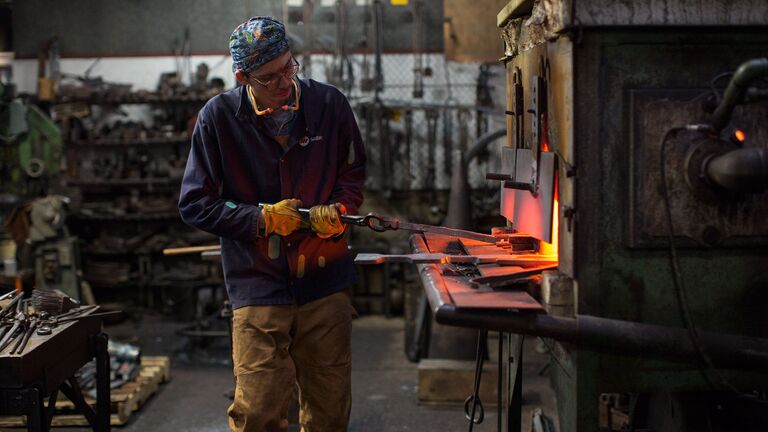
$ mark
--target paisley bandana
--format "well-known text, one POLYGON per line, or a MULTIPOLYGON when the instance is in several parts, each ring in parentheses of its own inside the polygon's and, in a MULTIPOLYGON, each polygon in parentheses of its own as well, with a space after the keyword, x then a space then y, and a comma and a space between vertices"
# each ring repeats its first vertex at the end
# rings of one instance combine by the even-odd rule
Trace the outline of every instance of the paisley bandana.
POLYGON ((233 60, 233 72, 239 70, 246 73, 256 70, 261 66, 285 53, 289 48, 284 25, 272 17, 264 16, 256 16, 241 24, 235 29, 230 37, 229 44, 230 53, 233 60))

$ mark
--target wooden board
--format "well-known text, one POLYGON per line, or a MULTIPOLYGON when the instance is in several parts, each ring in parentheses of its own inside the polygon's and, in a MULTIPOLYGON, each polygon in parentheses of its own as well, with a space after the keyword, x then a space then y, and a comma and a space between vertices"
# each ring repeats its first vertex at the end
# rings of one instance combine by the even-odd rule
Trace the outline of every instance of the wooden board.
MULTIPOLYGON (((141 368, 137 377, 132 381, 111 391, 111 409, 110 422, 112 426, 118 426, 126 424, 133 413, 140 409, 152 395, 158 391, 160 384, 167 382, 170 378, 170 358, 163 356, 158 357, 142 357, 141 362, 141 368)), ((52 426, 58 427, 63 426, 88 426, 88 422, 83 415, 78 414, 73 403, 60 394, 61 399, 56 402, 56 414, 53 419, 52 426)), ((6 416, 0 418, 0 428, 13 427, 26 427, 26 420, 24 416, 6 416)), ((94 408, 96 404, 96 400, 86 397, 86 402, 94 408)))

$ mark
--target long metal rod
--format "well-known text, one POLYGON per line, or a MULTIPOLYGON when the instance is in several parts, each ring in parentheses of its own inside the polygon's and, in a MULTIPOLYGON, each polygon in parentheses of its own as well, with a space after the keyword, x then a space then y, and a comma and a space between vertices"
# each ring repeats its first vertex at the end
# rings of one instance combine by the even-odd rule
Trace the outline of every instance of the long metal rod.
MULTIPOLYGON (((401 221, 397 218, 382 216, 372 213, 365 216, 353 215, 341 215, 340 219, 342 223, 358 226, 366 226, 376 231, 395 230, 404 230, 416 232, 427 232, 445 235, 452 237, 472 239, 487 243, 494 244, 501 240, 493 235, 446 227, 430 225, 401 221)), ((298 208, 297 210, 304 220, 309 220, 309 215, 310 209, 302 208, 298 208)), ((266 204, 260 203, 259 206, 263 206, 266 204)))
POLYGON ((23 296, 20 294, 13 298, 5 307, 4 306, 0 312, 0 319, 4 316, 15 307, 18 302, 20 302, 23 296))

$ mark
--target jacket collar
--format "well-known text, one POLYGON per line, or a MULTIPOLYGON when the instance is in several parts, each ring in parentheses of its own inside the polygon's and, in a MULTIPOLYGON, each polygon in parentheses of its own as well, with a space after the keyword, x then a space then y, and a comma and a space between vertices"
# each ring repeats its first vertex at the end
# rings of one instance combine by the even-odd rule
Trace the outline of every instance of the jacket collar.
MULTIPOLYGON (((316 117, 315 108, 319 107, 318 101, 318 97, 315 86, 312 85, 312 80, 305 80, 297 78, 300 89, 299 111, 304 117, 306 127, 311 134, 316 130, 316 117)), ((250 115, 254 115, 247 93, 246 87, 241 85, 237 90, 239 97, 239 104, 235 116, 240 120, 247 120, 250 115)))

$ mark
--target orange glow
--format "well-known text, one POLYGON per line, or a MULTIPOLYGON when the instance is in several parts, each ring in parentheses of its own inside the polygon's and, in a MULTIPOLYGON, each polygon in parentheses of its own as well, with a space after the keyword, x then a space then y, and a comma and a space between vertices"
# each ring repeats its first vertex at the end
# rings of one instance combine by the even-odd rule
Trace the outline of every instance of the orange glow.
POLYGON ((540 242, 540 249, 539 253, 545 255, 552 255, 557 256, 558 252, 559 232, 559 217, 558 182, 556 177, 555 183, 554 198, 554 202, 552 214, 552 243, 540 242))
POLYGON ((549 152, 548 137, 548 132, 547 117, 546 113, 542 113, 540 117, 540 126, 541 131, 540 146, 540 150, 544 152, 549 152))
POLYGON ((746 137, 745 133, 741 130, 740 129, 736 129, 734 133, 734 135, 735 139, 739 142, 744 142, 744 141, 746 137))

